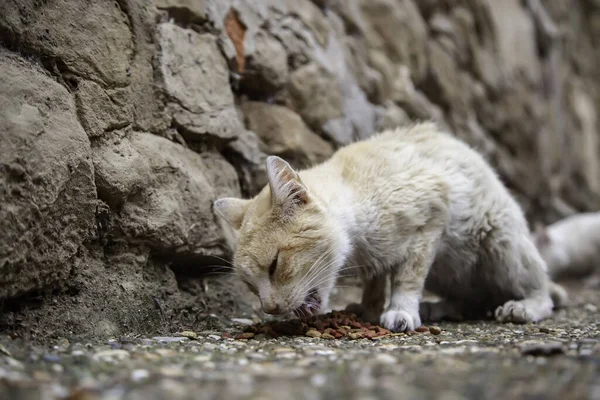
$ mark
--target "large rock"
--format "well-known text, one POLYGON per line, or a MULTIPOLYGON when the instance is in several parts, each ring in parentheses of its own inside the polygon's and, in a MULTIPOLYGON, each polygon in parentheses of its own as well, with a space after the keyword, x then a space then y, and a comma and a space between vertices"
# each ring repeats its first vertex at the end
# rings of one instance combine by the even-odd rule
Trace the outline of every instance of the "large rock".
MULTIPOLYGON (((251 197, 257 194, 267 183, 266 160, 267 156, 262 149, 264 145, 256 134, 257 133, 244 129, 236 140, 229 143, 224 152, 227 159, 231 161, 237 171, 243 196, 247 197, 251 197)), ((239 111, 240 117, 243 119, 241 108, 239 111)))
POLYGON ((72 271, 71 261, 83 242, 93 236, 96 202, 93 168, 89 140, 77 119, 74 102, 67 90, 39 69, 5 52, 0 51, 0 178, 0 277, 0 298, 15 296, 65 280, 72 271))
POLYGON ((574 143, 573 154, 579 157, 576 159, 577 169, 582 171, 582 176, 586 184, 596 195, 600 195, 600 157, 598 156, 600 149, 600 127, 598 109, 593 100, 581 83, 574 80, 569 87, 569 105, 575 118, 575 126, 580 134, 576 136, 574 143))
POLYGON ((77 86, 76 97, 76 102, 81 123, 84 128, 90 137, 100 136, 109 131, 118 129, 130 124, 133 119, 133 108, 129 100, 128 92, 124 89, 119 89, 105 90, 99 85, 92 81, 81 80, 77 86))
POLYGON ((437 103, 448 109, 465 114, 471 106, 471 86, 469 81, 467 75, 461 72, 454 58, 443 45, 440 41, 433 40, 428 43, 428 51, 431 63, 430 66, 430 78, 425 86, 430 97, 436 97, 437 103))
POLYGON ((364 33, 371 48, 383 51, 392 62, 405 64, 411 72, 411 76, 414 81, 419 82, 425 78, 427 71, 427 54, 425 50, 428 37, 427 26, 415 5, 416 1, 408 0, 360 0, 360 6, 364 20, 360 25, 365 28, 364 33))
POLYGON ((292 106, 313 130, 322 131, 324 125, 329 121, 335 119, 343 118, 343 100, 341 87, 338 81, 334 75, 322 66, 316 63, 312 63, 299 68, 290 75, 288 88, 291 98, 292 106))
POLYGON ((261 140, 261 149, 264 153, 278 155, 285 158, 298 167, 305 167, 323 161, 333 154, 333 147, 319 136, 310 131, 299 116, 287 108, 281 106, 258 102, 245 102, 242 107, 247 128, 256 133, 261 140))
POLYGON ((417 89, 410 77, 410 72, 406 66, 397 67, 393 74, 394 78, 390 90, 392 100, 403 108, 413 119, 420 120, 432 120, 438 123, 440 127, 447 128, 442 110, 428 99, 425 94, 417 89))
POLYGON ((8 0, 0 2, 0 26, 11 32, 8 36, 15 41, 14 46, 58 61, 57 65, 77 75, 112 86, 125 86, 129 83, 131 58, 133 54, 132 34, 129 28, 127 15, 122 9, 119 1, 67 0, 36 1, 32 0, 8 0))
POLYGON ((406 111, 401 108, 394 103, 389 101, 382 106, 377 109, 376 127, 376 131, 380 132, 384 130, 393 129, 411 124, 411 120, 406 111))
POLYGON ((242 127, 235 110, 233 96, 229 83, 229 73, 227 64, 218 47, 216 37, 210 34, 200 34, 192 30, 183 28, 171 23, 162 23, 157 28, 160 50, 159 65, 164 82, 174 123, 180 128, 185 138, 194 141, 203 140, 207 136, 223 140, 235 139, 242 127))
POLYGON ((359 80, 350 66, 351 61, 350 50, 343 39, 345 28, 342 20, 333 14, 328 17, 332 27, 329 38, 325 47, 315 52, 315 57, 318 62, 325 67, 330 75, 336 78, 337 83, 341 89, 343 104, 343 117, 338 119, 331 119, 323 126, 323 133, 336 143, 344 145, 356 140, 365 139, 374 133, 376 115, 374 105, 369 102, 366 94, 359 85, 359 80))
POLYGON ((212 255, 225 256, 228 251, 221 230, 215 223, 211 208, 212 201, 220 196, 240 196, 238 180, 234 169, 223 157, 216 153, 198 154, 166 139, 149 133, 131 132, 125 135, 104 141, 94 150, 94 161, 99 197, 108 203, 114 212, 116 235, 122 234, 131 242, 144 243, 157 253, 199 261, 204 256, 212 255))
POLYGON ((256 33, 255 40, 255 49, 245 56, 247 59, 241 83, 244 91, 259 96, 267 96, 272 95, 285 84, 288 78, 287 52, 281 43, 265 30, 261 30, 256 33))
POLYGON ((531 17, 520 0, 506 0, 502 2, 491 0, 483 0, 482 4, 489 9, 490 20, 497 46, 498 55, 506 74, 511 78, 520 72, 526 75, 530 81, 537 83, 540 79, 540 63, 537 57, 537 51, 535 37, 535 28, 531 17))
POLYGON ((541 76, 540 62, 537 56, 537 52, 534 23, 519 0, 508 0, 501 2, 490 0, 470 1, 470 6, 475 18, 471 34, 471 50, 473 54, 475 71, 486 84, 495 90, 505 88, 513 79, 523 76, 530 82, 539 83, 541 76), (479 26, 479 32, 472 32, 479 26))

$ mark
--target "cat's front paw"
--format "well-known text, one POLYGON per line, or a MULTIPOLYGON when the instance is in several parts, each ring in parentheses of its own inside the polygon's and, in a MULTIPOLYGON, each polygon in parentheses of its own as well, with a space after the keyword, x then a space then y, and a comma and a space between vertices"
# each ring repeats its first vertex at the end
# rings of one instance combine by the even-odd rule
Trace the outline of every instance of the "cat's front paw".
POLYGON ((380 313, 376 312, 377 311, 370 310, 359 303, 351 303, 346 306, 345 311, 348 313, 354 313, 359 318, 365 322, 370 322, 376 325, 379 321, 380 313))
POLYGON ((380 322, 383 327, 391 331, 396 332, 401 332, 413 330, 417 327, 421 325, 421 320, 419 314, 412 314, 407 311, 403 310, 388 310, 381 315, 380 322))

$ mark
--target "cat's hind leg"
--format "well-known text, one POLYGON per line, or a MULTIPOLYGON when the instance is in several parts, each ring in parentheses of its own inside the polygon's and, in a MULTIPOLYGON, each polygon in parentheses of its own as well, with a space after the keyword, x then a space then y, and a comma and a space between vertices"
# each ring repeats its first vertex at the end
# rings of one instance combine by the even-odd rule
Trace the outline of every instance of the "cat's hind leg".
POLYGON ((513 243, 509 242, 495 248, 496 257, 493 263, 495 269, 493 273, 497 287, 501 288, 502 292, 508 295, 504 303, 498 306, 494 313, 496 320, 503 322, 525 323, 538 322, 551 316, 554 305, 551 294, 551 282, 547 276, 545 264, 534 245, 529 238, 524 235, 520 237, 513 237, 513 243))
POLYGON ((541 290, 522 300, 510 300, 495 309, 495 316, 498 321, 503 322, 526 323, 537 322, 547 318, 552 314, 553 302, 547 290, 541 290))

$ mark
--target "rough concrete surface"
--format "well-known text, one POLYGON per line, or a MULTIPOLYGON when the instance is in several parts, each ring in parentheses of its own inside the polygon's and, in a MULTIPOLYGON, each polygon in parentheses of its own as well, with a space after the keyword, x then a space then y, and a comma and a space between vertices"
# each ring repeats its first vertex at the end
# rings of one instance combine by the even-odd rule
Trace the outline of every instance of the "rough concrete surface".
MULTIPOLYGON (((569 308, 557 311, 552 318, 537 324, 517 325, 483 321, 435 324, 442 330, 439 334, 426 333, 402 334, 377 340, 331 340, 307 337, 280 337, 274 340, 260 334, 250 339, 233 339, 244 327, 259 318, 252 314, 221 314, 222 319, 211 330, 174 332, 155 337, 135 335, 111 338, 107 341, 81 341, 59 338, 50 345, 32 346, 6 336, 0 337, 0 397, 10 399, 257 399, 459 399, 597 399, 600 395, 600 292, 575 285, 570 287, 573 302, 569 308)), ((356 297, 356 289, 338 289, 338 300, 356 297)))

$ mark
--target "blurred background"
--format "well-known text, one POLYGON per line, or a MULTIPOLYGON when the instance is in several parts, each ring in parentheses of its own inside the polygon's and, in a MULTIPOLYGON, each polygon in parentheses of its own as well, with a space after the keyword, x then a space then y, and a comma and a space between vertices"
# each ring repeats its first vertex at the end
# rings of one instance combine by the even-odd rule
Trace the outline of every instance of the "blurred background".
POLYGON ((600 139, 598 115, 600 91, 600 0, 526 0, 263 0, 117 0, 5 0, 0 3, 0 157, 0 329, 28 337, 50 339, 70 335, 101 338, 125 333, 170 331, 182 326, 209 326, 213 318, 243 309, 245 302, 237 283, 219 280, 209 286, 204 278, 232 254, 211 210, 211 201, 220 196, 252 196, 265 184, 264 160, 267 154, 278 154, 300 168, 325 160, 339 147, 384 129, 430 118, 479 150, 492 164, 522 205, 530 222, 550 223, 577 212, 600 210, 600 139))

